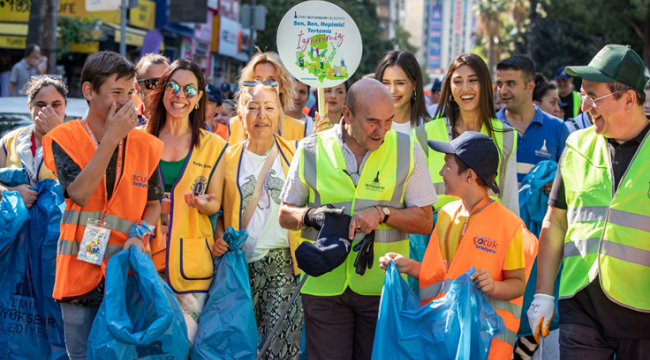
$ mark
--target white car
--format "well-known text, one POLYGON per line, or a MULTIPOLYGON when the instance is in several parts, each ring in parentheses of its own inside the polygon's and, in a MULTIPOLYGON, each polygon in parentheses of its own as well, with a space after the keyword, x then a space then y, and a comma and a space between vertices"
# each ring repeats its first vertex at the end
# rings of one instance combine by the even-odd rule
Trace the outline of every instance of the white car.
MULTIPOLYGON (((31 116, 26 97, 0 97, 0 137, 14 129, 32 124, 31 116)), ((66 108, 66 117, 64 121, 83 118, 87 115, 88 111, 87 101, 85 99, 73 98, 68 98, 66 108)))

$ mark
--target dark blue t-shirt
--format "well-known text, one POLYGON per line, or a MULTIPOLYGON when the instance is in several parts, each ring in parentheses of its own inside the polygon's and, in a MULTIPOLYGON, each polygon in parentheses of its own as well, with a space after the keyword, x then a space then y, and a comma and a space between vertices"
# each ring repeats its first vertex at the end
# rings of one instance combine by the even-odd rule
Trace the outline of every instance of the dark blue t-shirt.
MULTIPOLYGON (((564 122, 557 118, 544 112, 534 105, 536 112, 535 116, 528 126, 523 135, 518 135, 517 154, 517 175, 519 185, 527 173, 538 163, 545 160, 553 160, 558 162, 564 148, 569 131, 564 122)), ((506 121, 505 114, 506 109, 502 108, 497 114, 497 118, 504 123, 511 125, 506 121)))

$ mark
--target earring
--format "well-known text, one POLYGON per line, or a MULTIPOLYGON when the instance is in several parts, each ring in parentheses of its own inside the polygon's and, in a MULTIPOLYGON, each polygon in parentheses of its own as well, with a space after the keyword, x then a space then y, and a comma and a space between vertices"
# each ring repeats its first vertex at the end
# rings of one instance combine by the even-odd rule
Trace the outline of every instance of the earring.
POLYGON ((451 96, 450 94, 449 98, 449 102, 455 102, 455 99, 452 94, 451 96))
POLYGON ((195 109, 199 109, 199 107, 198 102, 195 106, 195 109))
POLYGON ((412 99, 415 100, 417 96, 416 93, 416 91, 414 91, 412 95, 412 99))

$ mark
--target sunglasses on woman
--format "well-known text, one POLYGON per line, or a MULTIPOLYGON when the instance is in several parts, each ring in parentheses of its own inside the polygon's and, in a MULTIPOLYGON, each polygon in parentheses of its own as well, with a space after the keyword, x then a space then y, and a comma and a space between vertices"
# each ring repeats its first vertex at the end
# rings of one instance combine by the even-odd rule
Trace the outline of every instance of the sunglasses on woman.
POLYGON ((44 75, 35 75, 31 76, 31 79, 34 80, 39 80, 44 78, 47 77, 54 80, 62 80, 63 77, 60 75, 46 74, 42 74, 44 75))
POLYGON ((276 87, 278 86, 278 83, 275 81, 261 81, 253 80, 251 81, 243 81, 242 84, 243 86, 250 87, 254 87, 260 84, 267 86, 276 87))
POLYGON ((149 90, 154 90, 158 85, 160 78, 150 78, 148 79, 138 80, 138 83, 143 83, 146 89, 149 90))
POLYGON ((183 90, 185 97, 189 99, 194 97, 198 95, 198 91, 196 87, 189 85, 182 87, 179 84, 172 80, 166 84, 166 92, 171 95, 176 95, 183 87, 183 90))

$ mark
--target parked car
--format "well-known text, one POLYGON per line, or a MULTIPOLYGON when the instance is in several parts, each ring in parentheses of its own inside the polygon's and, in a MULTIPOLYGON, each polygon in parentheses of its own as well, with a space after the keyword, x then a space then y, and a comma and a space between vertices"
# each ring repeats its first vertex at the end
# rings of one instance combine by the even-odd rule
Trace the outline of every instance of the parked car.
MULTIPOLYGON (((27 97, 2 97, 0 100, 0 137, 17 128, 26 126, 33 123, 27 101, 27 97)), ((66 108, 66 117, 64 121, 83 118, 87 115, 88 109, 87 101, 85 99, 73 98, 68 98, 66 108)))

